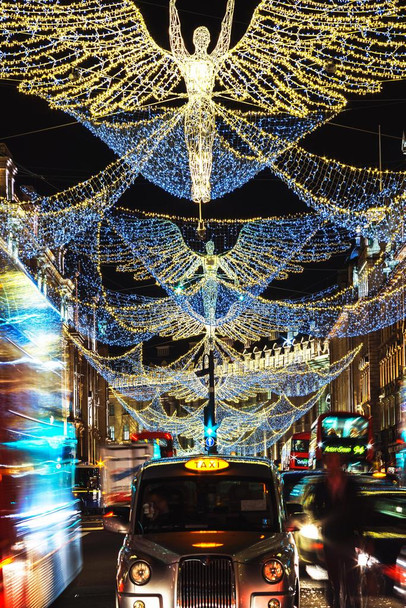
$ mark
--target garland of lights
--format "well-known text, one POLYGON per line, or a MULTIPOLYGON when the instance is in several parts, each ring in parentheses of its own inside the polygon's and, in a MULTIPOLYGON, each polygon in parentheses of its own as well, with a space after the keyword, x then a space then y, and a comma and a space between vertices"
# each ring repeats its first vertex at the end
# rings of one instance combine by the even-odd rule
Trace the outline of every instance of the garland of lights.
MULTIPOLYGON (((386 241, 393 240, 395 230, 404 220, 406 181, 406 171, 395 172, 353 167, 338 162, 313 155, 299 148, 294 148, 282 155, 281 160, 271 164, 273 171, 291 187, 304 201, 317 210, 321 217, 347 229, 351 232, 386 241)), ((141 170, 154 156, 154 152, 165 138, 169 125, 164 122, 164 127, 149 138, 149 146, 127 154, 96 176, 85 182, 51 197, 31 197, 32 206, 24 208, 24 222, 36 236, 37 246, 32 249, 32 256, 38 251, 38 247, 61 246, 76 237, 78 230, 84 230, 100 219, 101 213, 114 204, 125 188, 133 182, 136 176, 132 171, 132 158, 139 157, 137 170, 141 170)), ((308 234, 303 223, 314 221, 310 215, 300 220, 273 220, 273 225, 263 222, 255 227, 246 227, 247 239, 249 233, 257 239, 261 238, 261 230, 265 239, 273 238, 275 243, 276 222, 290 231, 294 230, 301 239, 308 234)), ((16 226, 22 218, 20 206, 1 198, 0 207, 4 226, 15 232, 16 226)), ((126 240, 134 239, 134 218, 129 211, 120 211, 121 218, 114 218, 114 225, 126 240)), ((110 234, 116 240, 110 246, 109 256, 114 246, 120 247, 113 229, 110 234)), ((396 239, 404 241, 404 232, 397 231, 396 239)), ((311 249, 312 261, 317 260, 315 249, 311 249)), ((134 246, 128 252, 128 257, 134 254, 134 246)), ((344 235, 339 233, 337 237, 338 244, 344 235)), ((29 250, 29 244, 24 244, 25 249, 29 250)))
MULTIPOLYGON (((301 417, 317 403, 324 392, 324 387, 307 400, 299 405, 294 403, 285 395, 279 396, 276 401, 268 400, 245 409, 230 408, 227 404, 221 403, 216 406, 216 418, 219 424, 217 432, 217 446, 223 454, 236 449, 243 450, 247 455, 268 448, 281 438, 294 422, 301 417)), ((199 442, 198 438, 201 434, 201 420, 204 404, 194 408, 193 413, 188 413, 168 415, 163 405, 162 399, 155 397, 147 408, 140 409, 139 405, 133 405, 117 391, 113 390, 112 394, 123 407, 143 428, 150 430, 167 429, 176 439, 180 436, 199 442)))
MULTIPOLYGON (((394 0, 376 0, 359 3, 352 0, 333 0, 325 5, 311 0, 262 0, 256 10, 244 37, 230 50, 234 0, 229 0, 216 46, 211 53, 207 51, 211 36, 206 28, 197 28, 193 38, 195 53, 189 53, 182 38, 180 21, 174 0, 170 0, 170 52, 159 47, 150 36, 140 12, 130 0, 119 3, 91 0, 72 2, 66 5, 39 0, 12 2, 6 0, 1 4, 0 17, 4 32, 0 40, 1 78, 21 78, 19 90, 44 97, 52 107, 63 110, 94 129, 107 129, 105 139, 116 126, 118 114, 134 126, 137 121, 133 113, 145 111, 149 106, 176 99, 185 101, 182 107, 158 114, 156 121, 174 121, 168 135, 178 123, 174 116, 182 115, 182 137, 176 136, 186 149, 191 198, 197 202, 206 202, 212 198, 211 177, 216 144, 221 120, 226 125, 225 135, 234 133, 237 140, 236 150, 250 148, 255 156, 254 166, 246 162, 245 175, 234 187, 241 184, 263 160, 281 153, 292 143, 339 111, 346 103, 345 94, 379 92, 382 80, 403 78, 406 70, 404 9, 394 0), (222 99, 252 105, 269 116, 280 118, 285 114, 298 119, 287 138, 274 132, 256 131, 269 142, 267 146, 257 145, 249 122, 240 113, 227 109, 222 99), (178 85, 183 81, 187 93, 181 92, 178 85)), ((134 147, 133 127, 127 139, 126 151, 134 147)))
MULTIPOLYGON (((406 171, 382 171, 372 168, 358 168, 312 154, 296 146, 274 160, 268 158, 267 165, 281 179, 307 204, 318 212, 322 218, 345 228, 351 232, 385 241, 391 240, 394 228, 404 221, 405 209, 406 171)), ((53 226, 61 225, 59 243, 70 234, 73 225, 83 223, 89 225, 95 213, 112 206, 126 187, 133 182, 138 171, 145 173, 145 168, 158 157, 155 153, 166 139, 166 131, 158 131, 147 138, 149 148, 144 147, 138 152, 128 153, 91 180, 52 197, 32 198, 36 209, 32 211, 33 219, 43 227, 44 238, 54 239, 53 226), (135 167, 135 157, 139 157, 135 167)), ((163 167, 154 165, 152 172, 161 186, 166 188, 166 183, 158 181, 165 178, 172 184, 172 193, 187 195, 183 190, 187 179, 180 163, 175 141, 163 158, 174 168, 180 169, 176 175, 168 175, 163 167)), ((221 166, 220 181, 237 184, 239 179, 228 166, 221 166)), ((10 202, 3 199, 0 206, 9 213, 18 214, 10 202)), ((232 188, 223 183, 222 194, 232 188)), ((124 213, 127 223, 130 219, 128 211, 124 213)), ((169 129, 169 123, 163 123, 169 129)))
MULTIPOLYGON (((91 246, 92 239, 86 234, 75 241, 84 271, 79 279, 83 291, 75 303, 79 319, 76 328, 91 337, 97 324, 97 339, 108 344, 125 346, 149 339, 153 335, 169 336, 177 340, 206 334, 210 326, 218 335, 243 342, 269 336, 270 331, 293 331, 321 337, 328 335, 359 335, 391 324, 402 317, 404 289, 402 278, 404 263, 395 261, 391 250, 383 250, 362 280, 368 282, 368 293, 359 301, 357 285, 338 292, 315 294, 310 298, 299 300, 272 301, 253 295, 259 289, 254 280, 249 284, 250 292, 244 284, 227 284, 227 275, 223 272, 219 280, 210 275, 211 271, 198 273, 198 265, 203 263, 208 256, 197 255, 187 247, 176 226, 168 222, 140 221, 142 241, 146 243, 145 264, 156 271, 155 278, 160 278, 171 297, 155 298, 123 294, 105 289, 99 260, 117 265, 132 259, 134 254, 123 249, 115 231, 110 231, 111 223, 106 223, 106 249, 97 245, 102 229, 93 233, 97 243, 91 246), (182 269, 186 276, 196 273, 196 284, 182 280, 182 269), (91 262, 86 266, 82 255, 85 250, 91 262), (150 246, 148 240, 149 226, 152 226, 150 246), (167 246, 171 255, 169 260, 164 250, 167 246), (157 254, 152 242, 159 245, 157 254), (373 315, 367 312, 377 309, 373 315), (149 249, 152 257, 148 261, 149 249)), ((253 233, 249 230, 244 236, 245 226, 236 241, 244 244, 246 234, 254 234, 260 224, 252 223, 253 233)), ((257 251, 254 238, 254 259, 265 255, 266 248, 257 251)), ((149 274, 140 264, 140 275, 136 273, 137 278, 148 278, 149 274)), ((250 273, 241 266, 240 274, 250 277, 250 273)), ((229 264, 233 258, 227 258, 227 254, 235 255, 232 249, 224 255, 229 264)), ((251 249, 245 257, 241 246, 240 258, 250 257, 251 249)), ((268 229, 274 229, 274 223, 265 223, 268 229)), ((74 256, 72 270, 78 265, 74 256)))
MULTIPOLYGON (((404 220, 406 200, 406 171, 392 172, 369 168, 358 168, 312 154, 298 147, 291 149, 270 164, 272 171, 283 181, 308 205, 316 210, 321 216, 362 235, 384 241, 391 240, 393 233, 404 220)), ((398 231, 397 238, 405 242, 405 235, 398 231)))

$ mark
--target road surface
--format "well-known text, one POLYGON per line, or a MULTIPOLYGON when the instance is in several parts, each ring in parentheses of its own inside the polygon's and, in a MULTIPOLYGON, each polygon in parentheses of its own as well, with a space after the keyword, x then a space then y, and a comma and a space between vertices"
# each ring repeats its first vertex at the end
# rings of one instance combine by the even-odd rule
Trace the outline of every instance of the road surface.
MULTIPOLYGON (((120 535, 112 534, 101 529, 101 520, 96 518, 89 518, 82 524, 84 566, 82 572, 56 601, 52 604, 51 608, 115 608, 114 596, 115 574, 117 554, 124 538, 120 535)), ((307 574, 301 581, 301 608, 330 608, 326 599, 325 580, 314 580, 307 574)), ((402 601, 394 597, 375 596, 369 598, 366 608, 405 608, 402 601)))

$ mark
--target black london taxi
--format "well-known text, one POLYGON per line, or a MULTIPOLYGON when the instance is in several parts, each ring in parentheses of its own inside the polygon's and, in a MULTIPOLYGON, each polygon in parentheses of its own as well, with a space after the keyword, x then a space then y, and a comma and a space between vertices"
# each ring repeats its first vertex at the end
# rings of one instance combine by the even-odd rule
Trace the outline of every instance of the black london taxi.
POLYGON ((203 456, 151 460, 143 465, 134 480, 131 510, 128 523, 123 523, 118 516, 105 517, 105 529, 126 534, 118 559, 116 598, 116 608, 299 608, 298 558, 292 532, 296 527, 286 516, 278 474, 269 460, 249 457, 203 456))

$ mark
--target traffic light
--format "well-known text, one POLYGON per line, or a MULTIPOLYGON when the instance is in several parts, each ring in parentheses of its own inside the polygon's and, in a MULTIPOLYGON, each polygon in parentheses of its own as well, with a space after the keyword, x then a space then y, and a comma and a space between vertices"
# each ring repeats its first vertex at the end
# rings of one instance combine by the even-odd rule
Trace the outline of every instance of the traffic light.
POLYGON ((218 424, 215 424, 214 417, 212 410, 209 406, 205 406, 204 411, 204 445, 209 454, 212 453, 216 453, 217 435, 218 424))

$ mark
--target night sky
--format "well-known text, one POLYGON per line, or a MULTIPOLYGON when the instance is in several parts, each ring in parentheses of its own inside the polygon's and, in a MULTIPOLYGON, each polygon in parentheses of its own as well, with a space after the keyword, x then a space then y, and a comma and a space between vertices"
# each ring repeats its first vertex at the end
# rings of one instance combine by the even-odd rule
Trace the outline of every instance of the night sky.
MULTIPOLYGON (((18 93, 14 82, 0 81, 2 102, 0 141, 7 144, 19 169, 19 183, 32 184, 42 194, 53 194, 93 175, 115 159, 114 153, 80 124, 72 124, 72 118, 62 112, 49 109, 46 102, 38 98, 18 93)), ((351 98, 345 111, 321 128, 299 142, 305 149, 358 166, 378 166, 378 127, 381 126, 383 167, 392 170, 406 170, 406 158, 401 151, 402 130, 406 130, 406 82, 392 82, 384 85, 382 94, 351 98)), ((308 210, 304 204, 266 170, 240 189, 205 206, 204 216, 226 218, 280 215, 308 210)), ((198 209, 194 203, 175 198, 140 177, 122 199, 126 206, 152 211, 195 217, 198 209)), ((217 38, 227 0, 178 0, 177 4, 183 26, 184 37, 192 52, 191 38, 194 28, 204 24, 211 30, 212 40, 217 38)), ((151 34, 160 45, 168 49, 168 0, 136 0, 151 34)), ((323 288, 327 277, 334 279, 337 269, 344 261, 344 257, 324 264, 321 271, 315 266, 299 279, 306 282, 306 291, 323 288)), ((232 45, 239 40, 247 27, 258 0, 236 0, 232 45)), ((292 289, 291 295, 300 295, 301 288, 297 284, 284 282, 281 290, 292 289)), ((288 292, 281 293, 276 285, 272 296, 285 297, 288 292)))

